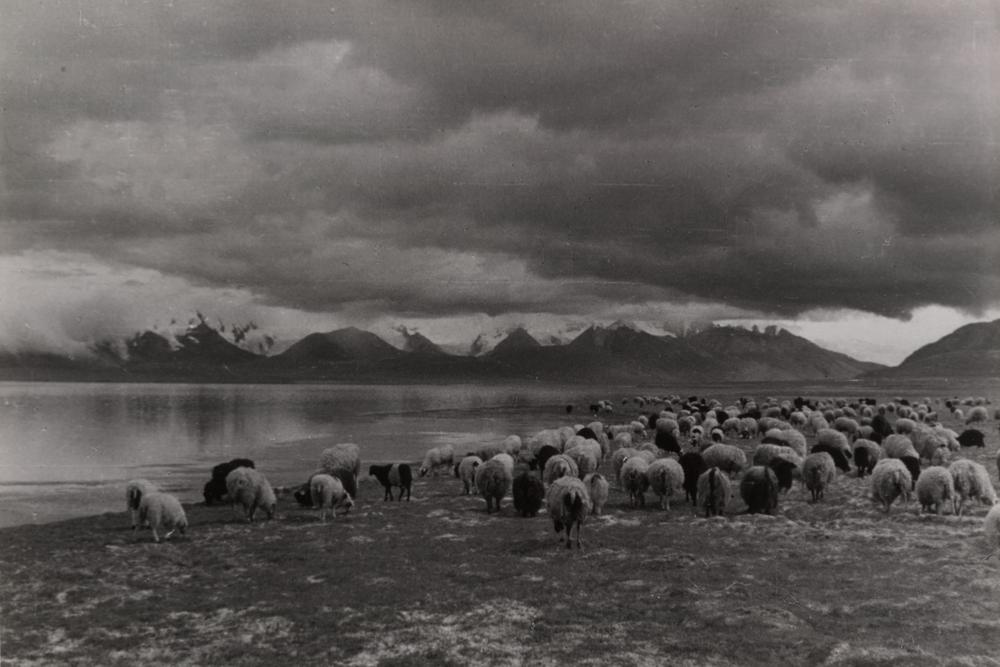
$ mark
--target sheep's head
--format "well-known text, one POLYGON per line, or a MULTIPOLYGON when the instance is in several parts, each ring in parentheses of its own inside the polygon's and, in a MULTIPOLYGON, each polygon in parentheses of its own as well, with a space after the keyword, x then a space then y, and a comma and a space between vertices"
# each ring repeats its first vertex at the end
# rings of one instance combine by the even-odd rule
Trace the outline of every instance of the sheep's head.
POLYGON ((355 504, 349 493, 345 493, 344 497, 338 505, 343 508, 346 515, 349 511, 353 508, 355 504))
POLYGON ((430 469, 426 466, 421 466, 419 470, 419 476, 421 477, 425 477, 429 470, 430 469))

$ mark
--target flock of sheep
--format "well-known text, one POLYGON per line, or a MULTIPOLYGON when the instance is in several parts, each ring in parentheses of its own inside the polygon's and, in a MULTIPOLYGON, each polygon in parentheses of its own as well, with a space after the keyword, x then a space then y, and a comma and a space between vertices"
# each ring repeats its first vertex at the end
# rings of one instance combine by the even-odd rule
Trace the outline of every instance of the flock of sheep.
MULTIPOLYGON (((489 514, 510 494, 516 511, 524 517, 534 516, 544 507, 568 549, 572 544, 572 530, 576 529, 575 544, 580 547, 580 528, 590 515, 600 515, 609 496, 609 478, 626 494, 630 507, 645 506, 647 492, 653 492, 661 509, 669 510, 671 500, 689 501, 707 516, 723 515, 736 486, 748 512, 772 513, 796 480, 809 492, 811 502, 818 502, 839 473, 869 478, 870 497, 887 513, 899 498, 906 502, 915 494, 923 511, 937 513, 946 508, 960 516, 972 501, 992 506, 985 518, 985 532, 996 549, 1000 537, 1000 506, 988 472, 982 464, 955 455, 963 447, 984 447, 988 400, 981 398, 927 400, 911 403, 901 397, 879 405, 872 399, 786 400, 742 398, 729 406, 703 397, 632 397, 621 402, 637 414, 636 419, 608 426, 600 421, 542 430, 527 438, 511 435, 499 443, 484 444, 459 457, 450 445, 430 448, 419 467, 420 477, 445 471, 460 479, 465 493, 482 495, 489 514), (960 434, 941 425, 935 405, 967 426, 960 434)), ((361 468, 360 447, 346 442, 323 451, 316 471, 292 493, 299 504, 319 510, 321 520, 354 507, 361 468)), ((275 491, 250 459, 236 459, 216 466, 204 490, 206 505, 227 499, 252 522, 258 508, 272 519, 278 502, 275 491)), ((156 541, 188 527, 183 508, 175 497, 158 491, 148 480, 132 480, 127 487, 127 505, 132 514, 132 527, 149 524, 156 541)), ((409 463, 371 465, 367 473, 385 488, 384 500, 409 500, 413 476, 409 463)), ((607 400, 591 405, 595 418, 614 411, 607 400)))

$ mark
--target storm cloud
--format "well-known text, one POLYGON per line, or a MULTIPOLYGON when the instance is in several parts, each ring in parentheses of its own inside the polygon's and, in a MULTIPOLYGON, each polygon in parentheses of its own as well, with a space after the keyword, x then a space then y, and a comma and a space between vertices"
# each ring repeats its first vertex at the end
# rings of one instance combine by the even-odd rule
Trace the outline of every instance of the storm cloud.
POLYGON ((176 280, 200 290, 240 290, 261 307, 390 319, 545 313, 579 318, 647 304, 657 318, 668 303, 725 315, 793 318, 812 311, 846 309, 906 320, 919 307, 939 305, 981 314, 1000 302, 1000 205, 997 200, 1000 123, 1000 17, 993 2, 444 3, 440 2, 11 2, 0 7, 0 100, 5 147, 0 153, 0 236, 8 259, 50 251, 176 280))

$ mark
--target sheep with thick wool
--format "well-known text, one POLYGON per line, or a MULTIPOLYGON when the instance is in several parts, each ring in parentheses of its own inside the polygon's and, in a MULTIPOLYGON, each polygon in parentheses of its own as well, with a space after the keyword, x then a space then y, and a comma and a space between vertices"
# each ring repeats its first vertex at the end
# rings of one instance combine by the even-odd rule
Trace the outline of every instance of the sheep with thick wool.
POLYGON ((888 513, 896 499, 903 498, 904 502, 909 502, 911 489, 914 483, 909 471, 900 459, 893 458, 887 458, 879 461, 872 472, 870 484, 872 499, 882 505, 884 511, 888 513))
POLYGON ((342 469, 351 471, 357 479, 360 475, 361 469, 360 449, 356 443, 340 443, 324 450, 321 454, 319 468, 328 474, 333 475, 335 470, 342 469))
POLYGON ((241 467, 230 472, 226 479, 227 491, 234 509, 238 505, 242 506, 247 521, 253 523, 257 509, 263 510, 269 519, 275 518, 277 499, 269 482, 261 472, 253 468, 241 467))
POLYGON ((987 409, 980 405, 970 409, 966 417, 965 422, 967 425, 973 423, 984 422, 988 420, 989 416, 987 409))
POLYGON ((540 509, 544 501, 545 495, 545 487, 537 473, 522 465, 518 467, 512 481, 512 493, 514 508, 522 517, 534 517, 540 509))
POLYGON ((484 462, 478 456, 470 455, 465 457, 455 466, 454 473, 462 482, 464 487, 464 495, 469 495, 474 488, 475 473, 477 468, 484 462))
POLYGON ((948 470, 952 477, 957 498, 957 514, 962 515, 966 501, 977 500, 986 505, 992 506, 997 503, 997 496, 986 468, 977 462, 966 459, 960 459, 953 462, 948 466, 948 470))
POLYGON ((855 441, 853 445, 853 456, 855 465, 858 473, 858 477, 862 478, 872 473, 876 464, 884 457, 882 447, 873 441, 862 438, 855 441))
POLYGON ((670 510, 670 499, 676 495, 679 496, 684 487, 684 471, 679 462, 671 458, 661 458, 652 462, 646 469, 646 475, 650 490, 658 496, 661 509, 670 510))
POLYGON ((946 468, 939 466, 930 466, 923 471, 916 483, 915 489, 922 511, 938 514, 942 505, 946 502, 950 502, 953 513, 957 513, 957 498, 951 473, 946 468))
POLYGON ((354 501, 339 479, 326 473, 321 473, 313 476, 309 481, 310 496, 313 508, 320 510, 321 521, 326 522, 328 510, 336 519, 336 511, 339 507, 348 513, 354 506, 354 501))
POLYGON ((609 496, 609 482, 599 473, 594 472, 587 475, 583 478, 584 485, 586 486, 592 503, 592 514, 596 516, 600 516, 607 501, 609 496))
POLYGON ((576 542, 577 548, 581 548, 581 532, 582 526, 591 510, 591 502, 586 485, 580 479, 571 477, 561 477, 551 484, 546 494, 546 509, 553 522, 556 533, 561 535, 564 530, 566 547, 571 549, 571 537, 574 526, 576 527, 576 542))
POLYGON ((620 477, 620 483, 623 490, 628 494, 629 502, 632 507, 643 507, 645 503, 644 494, 650 484, 646 473, 651 463, 641 456, 634 456, 625 460, 621 468, 620 477))
POLYGON ((772 514, 778 505, 779 491, 779 483, 777 477, 772 469, 766 466, 752 466, 744 474, 740 482, 740 494, 748 508, 748 513, 759 513, 772 514))
POLYGON ((452 445, 444 445, 430 448, 426 453, 419 469, 419 475, 423 477, 430 473, 436 475, 440 468, 449 469, 453 466, 455 453, 452 445))
POLYGON ((512 472, 502 461, 492 458, 476 468, 475 486, 486 501, 488 514, 492 513, 494 502, 498 513, 501 509, 501 502, 512 485, 512 472))
POLYGON ((987 541, 990 551, 989 557, 1000 551, 1000 504, 995 504, 987 513, 984 518, 983 525, 984 535, 987 541))
POLYGON ((814 504, 823 498, 825 490, 834 480, 836 476, 836 469, 833 458, 828 452, 816 452, 807 456, 802 464, 801 473, 803 484, 811 493, 811 500, 814 504))
POLYGON ((132 530, 135 531, 140 522, 139 515, 139 511, 142 499, 146 495, 158 492, 157 486, 148 480, 143 478, 130 480, 126 485, 126 508, 130 513, 132 526, 132 530))
POLYGON ((732 493, 730 479, 719 468, 713 467, 704 471, 697 479, 697 500, 696 504, 699 509, 704 509, 706 517, 723 515, 732 493))
POLYGON ((697 505, 698 481, 699 477, 708 469, 701 454, 698 452, 689 451, 682 454, 679 459, 679 463, 684 471, 684 480, 685 498, 690 501, 693 505, 697 505))
POLYGON ((701 453, 707 467, 717 467, 732 476, 737 474, 746 468, 747 464, 746 454, 738 447, 731 445, 720 443, 715 443, 705 449, 701 453))
POLYGON ((160 541, 158 530, 165 527, 169 531, 164 535, 164 539, 168 539, 177 529, 184 536, 188 524, 186 515, 178 499, 173 495, 156 491, 143 494, 140 502, 138 512, 140 522, 144 523, 148 522, 153 534, 155 543, 160 541))
POLYGON ((611 459, 611 464, 614 480, 620 483, 620 472, 625 460, 638 454, 638 449, 630 447, 615 450, 612 454, 611 459))
POLYGON ((542 478, 545 484, 550 485, 557 479, 564 476, 568 476, 579 477, 579 469, 574 459, 566 454, 557 454, 547 460, 543 471, 542 478))

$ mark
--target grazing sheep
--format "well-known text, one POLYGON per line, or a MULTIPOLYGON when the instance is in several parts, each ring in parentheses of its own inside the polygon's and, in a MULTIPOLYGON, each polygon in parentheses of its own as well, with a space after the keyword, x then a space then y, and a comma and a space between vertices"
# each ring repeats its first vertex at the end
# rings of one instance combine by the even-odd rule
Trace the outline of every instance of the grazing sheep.
POLYGON ((800 457, 806 456, 807 446, 805 435, 793 428, 791 429, 781 429, 775 436, 782 444, 793 449, 800 457))
POLYGON ((648 487, 649 483, 646 473, 650 464, 647 460, 639 456, 634 456, 625 460, 621 468, 620 477, 620 484, 629 497, 631 507, 644 506, 644 494, 648 487))
POLYGON ((625 460, 629 458, 637 455, 639 450, 630 447, 615 450, 612 454, 611 459, 611 463, 613 475, 613 479, 620 484, 620 474, 622 466, 625 460))
POLYGON ((697 507, 704 508, 706 517, 724 515, 726 506, 731 495, 731 486, 729 478, 716 467, 712 467, 703 472, 697 479, 697 507))
POLYGON ((581 478, 587 474, 597 470, 600 460, 601 453, 599 443, 594 440, 587 440, 566 450, 564 454, 572 458, 577 465, 578 473, 581 478))
POLYGON ((138 509, 139 521, 144 523, 148 522, 152 530, 155 543, 160 541, 158 529, 163 528, 169 529, 163 539, 168 539, 177 529, 184 536, 188 523, 185 512, 177 498, 170 494, 154 491, 143 494, 138 509))
POLYGON ((585 484, 579 478, 561 477, 550 486, 546 495, 546 506, 548 513, 552 518, 555 530, 562 540, 561 533, 565 529, 566 539, 566 547, 571 549, 571 535, 573 527, 576 526, 576 542, 577 548, 582 548, 580 535, 582 526, 591 508, 591 501, 585 484))
POLYGON ((966 500, 977 499, 984 504, 993 506, 998 500, 987 470, 983 465, 971 460, 961 459, 951 463, 948 470, 952 477, 957 498, 957 514, 962 515, 966 500))
POLYGON ((225 497, 227 492, 225 479, 227 475, 233 470, 239 467, 255 468, 255 464, 252 460, 245 458, 237 458, 224 463, 218 464, 212 468, 211 475, 211 479, 203 486, 203 495, 205 504, 210 505, 216 502, 221 502, 225 497))
POLYGON ((872 500, 882 504, 884 511, 888 513, 894 501, 898 498, 902 497, 905 503, 909 501, 910 493, 914 483, 907 466, 900 459, 892 458, 887 458, 879 461, 872 472, 871 481, 872 500))
POLYGON ((511 455, 501 452, 493 456, 491 460, 496 460, 503 464, 506 468, 509 474, 513 476, 515 461, 511 455))
POLYGON ((981 448, 985 447, 985 436, 982 431, 973 428, 964 430, 957 438, 961 447, 977 447, 981 448))
POLYGON ((753 466, 746 471, 740 483, 740 495, 748 507, 748 513, 757 513, 762 512, 771 515, 778 505, 779 484, 775 474, 768 466, 753 466))
POLYGON ((412 471, 410 465, 406 463, 397 463, 395 464, 371 465, 368 471, 369 476, 375 477, 385 489, 384 500, 396 500, 401 501, 405 490, 408 503, 410 500, 412 480, 412 471), (398 487, 400 490, 398 498, 393 498, 392 487, 398 487))
POLYGON ((935 466, 944 466, 950 462, 951 458, 951 452, 946 446, 941 446, 935 450, 930 459, 930 465, 935 466))
POLYGON ((732 476, 742 471, 747 466, 747 461, 745 453, 738 447, 731 445, 717 443, 710 446, 701 452, 703 458, 707 467, 717 467, 732 476))
POLYGON ((835 479, 836 470, 833 458, 828 452, 816 452, 806 457, 802 465, 802 474, 803 484, 811 492, 811 500, 814 504, 823 498, 825 489, 835 479))
POLYGON ((545 487, 538 475, 525 468, 520 468, 517 475, 513 478, 512 489, 513 503, 516 511, 523 517, 535 517, 542 506, 545 496, 545 487))
POLYGON ((512 481, 512 473, 502 461, 493 458, 478 466, 475 476, 475 485, 487 503, 487 514, 492 513, 494 501, 497 511, 501 511, 501 501, 511 487, 512 481))
POLYGON ((455 476, 462 480, 464 487, 464 495, 469 495, 471 491, 475 488, 474 483, 476 469, 484 462, 477 456, 471 455, 463 458, 455 467, 455 476))
POLYGON ((930 460, 938 448, 947 447, 947 440, 937 433, 923 425, 919 425, 909 436, 914 447, 922 459, 930 460))
POLYGON ((542 477, 545 484, 550 485, 557 479, 564 476, 568 476, 579 477, 579 469, 573 458, 565 454, 557 454, 548 459, 545 465, 542 477))
POLYGON ((825 443, 818 443, 811 448, 810 454, 821 453, 826 453, 830 455, 836 467, 846 473, 850 471, 849 457, 845 453, 842 448, 825 443))
POLYGON ((343 469, 352 471, 356 480, 361 475, 361 467, 360 451, 358 445, 351 443, 341 443, 326 449, 321 453, 319 468, 328 474, 333 475, 336 470, 343 469))
POLYGON ((965 423, 968 424, 987 421, 989 417, 987 409, 980 405, 970 409, 966 418, 965 423))
POLYGON ((849 459, 852 454, 850 444, 845 434, 835 429, 819 429, 816 435, 816 444, 826 445, 833 449, 838 449, 843 452, 845 457, 849 459))
POLYGON ((680 456, 679 462, 684 472, 684 478, 685 498, 690 500, 692 504, 697 505, 698 481, 699 478, 708 468, 701 454, 697 452, 686 452, 680 456))
POLYGON ((915 431, 917 427, 916 421, 903 417, 902 417, 896 420, 894 427, 897 434, 905 435, 909 435, 915 431))
POLYGON ((336 479, 340 481, 345 490, 351 497, 353 501, 356 496, 357 490, 357 480, 353 471, 340 468, 330 472, 322 470, 318 470, 312 473, 306 483, 296 489, 294 493, 294 497, 298 504, 305 507, 314 507, 310 485, 310 481, 315 474, 328 474, 336 479))
POLYGON ((426 476, 431 471, 435 476, 440 468, 450 469, 454 463, 454 448, 450 445, 442 445, 444 446, 433 447, 428 450, 419 469, 419 474, 421 477, 426 476))
POLYGON ((609 493, 609 484, 605 478, 599 473, 590 473, 583 478, 583 483, 587 488, 592 504, 592 513, 596 516, 600 516, 608 499, 609 493))
POLYGON ((744 417, 739 420, 739 434, 742 439, 751 439, 756 437, 758 432, 758 424, 757 420, 750 417, 744 417))
POLYGON ((128 482, 126 486, 126 508, 130 513, 133 532, 139 524, 139 511, 142 499, 146 495, 158 492, 156 485, 145 479, 133 479, 128 482))
POLYGON ((884 455, 881 447, 873 441, 866 439, 859 439, 855 441, 853 448, 854 461, 857 468, 859 478, 862 478, 872 472, 878 461, 882 459, 884 455))
MULTIPOLYGON (((488 443, 479 446, 475 451, 474 454, 483 460, 486 461, 503 452, 501 445, 497 443, 488 443)), ((560 441, 559 448, 561 452, 562 447, 562 443, 560 441)))
POLYGON ((354 506, 354 502, 342 483, 338 478, 328 474, 322 473, 313 476, 309 481, 310 494, 313 508, 320 510, 321 520, 325 523, 328 509, 336 519, 336 508, 345 508, 345 512, 349 511, 354 506))
POLYGON ((683 469, 678 461, 670 458, 662 458, 654 461, 647 467, 646 474, 649 487, 659 498, 661 509, 669 510, 669 503, 672 496, 679 494, 683 487, 685 478, 683 469))
POLYGON ((953 513, 957 513, 956 496, 953 479, 948 469, 940 466, 932 466, 923 471, 915 486, 917 497, 923 511, 932 511, 936 514, 940 513, 940 506, 947 501, 951 502, 953 513))
POLYGON ((234 510, 237 503, 243 507, 246 519, 252 524, 257 508, 262 509, 270 520, 274 518, 277 502, 274 492, 270 484, 263 474, 253 468, 241 467, 230 472, 226 479, 227 491, 234 510))

